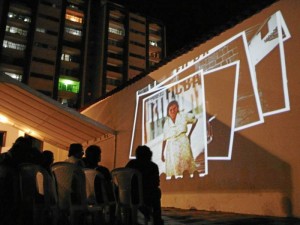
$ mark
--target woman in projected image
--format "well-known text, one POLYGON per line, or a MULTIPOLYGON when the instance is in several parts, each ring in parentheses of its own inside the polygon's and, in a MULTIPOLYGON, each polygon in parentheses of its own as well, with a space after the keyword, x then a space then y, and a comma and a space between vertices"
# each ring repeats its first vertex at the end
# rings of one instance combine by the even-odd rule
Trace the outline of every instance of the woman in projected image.
POLYGON ((176 100, 169 102, 167 109, 167 117, 163 127, 163 133, 162 154, 161 158, 164 163, 165 161, 166 176, 168 179, 175 175, 175 178, 183 176, 183 173, 186 169, 191 175, 196 169, 196 165, 193 156, 190 144, 190 138, 198 120, 195 118, 194 114, 188 113, 183 113, 179 112, 179 107, 178 102, 176 100), (188 128, 188 124, 192 124, 191 128, 189 133, 187 135, 188 128))

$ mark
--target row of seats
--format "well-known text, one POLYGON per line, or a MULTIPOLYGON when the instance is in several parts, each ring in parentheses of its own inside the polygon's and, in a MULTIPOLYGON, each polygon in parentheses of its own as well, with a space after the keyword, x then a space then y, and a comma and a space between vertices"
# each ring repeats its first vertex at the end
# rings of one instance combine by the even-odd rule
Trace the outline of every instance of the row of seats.
MULTIPOLYGON (((93 225, 108 224, 137 224, 138 207, 143 206, 142 183, 142 178, 139 172, 130 168, 118 168, 111 171, 113 183, 108 183, 100 172, 92 169, 83 169, 78 167, 71 163, 65 162, 56 162, 51 167, 51 174, 41 166, 33 164, 23 164, 19 167, 17 172, 4 166, 0 166, 0 216, 7 219, 2 220, 3 224, 38 225, 66 225, 89 224, 93 225), (12 207, 12 215, 7 214, 8 211, 6 207, 12 207), (5 199, 10 199, 5 203, 5 199)), ((143 217, 143 223, 147 224, 148 220, 143 217)))
POLYGON ((110 205, 115 204, 115 200, 111 197, 109 198, 108 192, 111 187, 107 185, 105 179, 98 171, 91 169, 83 169, 78 167, 71 163, 63 162, 54 163, 51 168, 55 180, 58 199, 58 206, 61 212, 68 216, 71 225, 76 224, 83 224, 87 222, 88 216, 90 216, 92 220, 92 224, 99 224, 99 221, 103 221, 103 216, 105 222, 109 222, 110 217, 105 215, 104 212, 109 212, 110 205))

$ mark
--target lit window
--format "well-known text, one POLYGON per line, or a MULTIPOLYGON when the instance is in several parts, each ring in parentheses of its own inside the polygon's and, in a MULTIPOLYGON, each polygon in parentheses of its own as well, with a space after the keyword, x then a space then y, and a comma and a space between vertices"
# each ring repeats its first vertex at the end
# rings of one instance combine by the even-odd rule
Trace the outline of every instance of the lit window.
POLYGON ((16 27, 10 26, 6 26, 6 32, 8 32, 14 34, 18 34, 23 36, 27 36, 27 31, 16 27))
POLYGON ((19 14, 13 13, 14 12, 9 12, 8 14, 8 18, 12 18, 17 19, 23 21, 27 23, 30 23, 31 22, 31 18, 27 16, 19 14))
POLYGON ((150 39, 150 42, 149 42, 151 46, 156 46, 157 48, 158 45, 156 41, 151 41, 150 39))
POLYGON ((61 91, 66 91, 75 93, 79 93, 80 83, 80 82, 72 80, 60 78, 59 81, 58 89, 61 91))
POLYGON ((71 4, 69 6, 70 8, 79 9, 78 6, 71 4))
POLYGON ((61 56, 61 60, 66 61, 71 61, 71 56, 68 54, 63 53, 61 56))
POLYGON ((64 105, 68 106, 68 99, 61 99, 61 101, 60 101, 62 105, 64 105))
POLYGON ((79 17, 73 15, 67 14, 65 16, 66 19, 74 22, 81 23, 82 23, 82 19, 83 18, 79 17))
POLYGON ((31 21, 32 20, 28 17, 25 17, 24 20, 24 22, 26 22, 30 23, 31 21))
POLYGON ((26 46, 22 44, 17 44, 19 43, 12 42, 5 40, 3 42, 3 47, 5 48, 9 48, 19 50, 25 50, 26 46))
POLYGON ((79 30, 71 28, 67 28, 66 26, 65 30, 67 33, 77 36, 82 36, 82 32, 79 30))
POLYGON ((22 81, 22 75, 21 74, 17 74, 8 72, 4 72, 4 74, 5 74, 16 80, 21 81, 22 81))
POLYGON ((38 28, 37 26, 36 31, 42 33, 46 33, 46 30, 43 28, 38 28))
POLYGON ((112 33, 123 36, 125 35, 123 30, 115 28, 109 27, 109 32, 112 33))
POLYGON ((11 33, 17 33, 17 28, 15 27, 11 27, 7 30, 11 33))
POLYGON ((152 52, 151 54, 150 52, 150 57, 157 58, 155 59, 160 59, 160 53, 158 52, 152 52))

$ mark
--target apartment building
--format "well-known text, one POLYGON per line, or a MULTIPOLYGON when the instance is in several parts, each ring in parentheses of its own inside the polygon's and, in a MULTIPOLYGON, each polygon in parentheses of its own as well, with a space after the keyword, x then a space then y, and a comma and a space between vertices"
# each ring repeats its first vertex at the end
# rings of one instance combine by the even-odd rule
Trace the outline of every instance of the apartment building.
POLYGON ((139 74, 160 62, 166 56, 165 27, 160 21, 130 11, 124 7, 109 1, 93 0, 86 1, 82 0, 3 0, 0 4, 0 40, 2 44, 0 48, 0 72, 10 76, 18 80, 64 104, 74 108, 80 108, 98 99, 139 74))

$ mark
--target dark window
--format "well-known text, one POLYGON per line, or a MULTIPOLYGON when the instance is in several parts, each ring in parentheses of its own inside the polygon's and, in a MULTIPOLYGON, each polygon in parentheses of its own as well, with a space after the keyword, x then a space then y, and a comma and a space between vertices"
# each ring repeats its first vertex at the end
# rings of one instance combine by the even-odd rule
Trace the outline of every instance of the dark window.
POLYGON ((145 36, 145 33, 143 32, 138 31, 134 29, 130 29, 130 32, 138 34, 145 36))
POLYGON ((122 69, 123 68, 110 65, 107 65, 107 70, 116 72, 121 73, 122 73, 122 69))
POLYGON ((145 70, 142 68, 137 67, 133 66, 129 66, 129 68, 134 70, 141 71, 141 72, 145 70))
POLYGON ((109 57, 122 60, 123 58, 123 56, 122 55, 110 52, 108 52, 108 57, 109 57))
POLYGON ((130 44, 137 45, 135 46, 145 47, 145 44, 142 44, 134 41, 130 41, 130 44))
POLYGON ((143 21, 133 17, 131 17, 130 20, 137 22, 141 24, 145 24, 145 21, 143 21))
POLYGON ((6 136, 7 132, 5 131, 0 131, 0 154, 2 150, 2 147, 5 147, 6 140, 6 136))
POLYGON ((33 57, 33 61, 39 62, 47 64, 54 65, 55 63, 53 61, 45 59, 37 58, 38 57, 33 57))
POLYGON ((107 77, 106 81, 108 85, 119 86, 122 84, 122 81, 114 79, 108 78, 107 77))
POLYGON ((48 75, 36 73, 31 73, 32 78, 33 77, 40 78, 48 80, 53 80, 53 77, 48 75))
POLYGON ((41 90, 37 89, 37 90, 47 96, 52 97, 52 92, 41 90))
POLYGON ((135 57, 141 59, 145 59, 145 57, 144 56, 132 53, 129 53, 129 56, 135 57))
POLYGON ((54 17, 48 16, 49 15, 38 14, 39 17, 52 21, 59 22, 59 19, 54 17))
POLYGON ((108 43, 109 45, 113 45, 119 47, 123 48, 121 47, 123 47, 123 42, 122 41, 118 41, 110 39, 109 38, 108 43))

